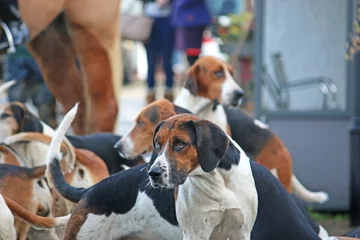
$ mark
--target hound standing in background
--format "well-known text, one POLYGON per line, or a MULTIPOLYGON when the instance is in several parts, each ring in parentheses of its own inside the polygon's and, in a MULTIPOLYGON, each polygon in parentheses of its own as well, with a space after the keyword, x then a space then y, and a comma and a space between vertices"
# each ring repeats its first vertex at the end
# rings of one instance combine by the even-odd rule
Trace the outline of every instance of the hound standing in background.
POLYGON ((250 155, 259 163, 265 166, 275 174, 284 186, 291 194, 294 189, 294 193, 307 202, 311 202, 322 203, 328 200, 328 195, 324 192, 312 192, 306 189, 295 176, 292 169, 292 159, 290 154, 284 143, 281 140, 268 126, 255 119, 249 117, 239 109, 229 107, 238 105, 243 95, 243 91, 235 81, 232 76, 232 69, 229 64, 215 57, 207 56, 201 58, 190 68, 185 86, 181 91, 174 103, 178 106, 186 109, 202 118, 209 120, 215 123, 225 131, 250 155))

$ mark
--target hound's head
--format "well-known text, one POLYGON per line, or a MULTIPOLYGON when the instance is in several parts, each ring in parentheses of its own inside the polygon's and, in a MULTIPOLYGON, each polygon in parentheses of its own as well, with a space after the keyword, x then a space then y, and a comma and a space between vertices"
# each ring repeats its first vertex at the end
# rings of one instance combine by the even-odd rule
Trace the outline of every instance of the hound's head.
POLYGON ((161 99, 150 104, 143 109, 136 118, 134 127, 116 143, 114 147, 119 153, 123 157, 130 159, 132 159, 147 151, 152 151, 152 140, 155 128, 159 122, 166 119, 179 113, 183 113, 187 111, 176 106, 171 102, 165 99, 161 99))
POLYGON ((169 118, 168 120, 160 122, 156 128, 153 139, 153 144, 154 150, 148 166, 148 173, 151 185, 155 187, 173 188, 184 183, 189 174, 199 167, 205 172, 211 172, 217 167, 227 150, 230 141, 226 134, 217 126, 209 121, 200 119, 194 115, 186 114, 182 114, 169 118))
POLYGON ((12 103, 7 103, 1 106, 0 107, 0 141, 4 141, 6 137, 8 137, 21 132, 43 132, 43 126, 40 120, 35 116, 27 109, 25 105, 19 102, 10 102, 12 103))
POLYGON ((233 72, 232 67, 226 62, 219 59, 215 57, 210 56, 206 56, 198 59, 192 66, 189 70, 187 76, 185 87, 189 90, 191 94, 195 96, 199 96, 215 100, 225 105, 237 106, 244 94, 243 89, 237 84, 232 76, 233 72))

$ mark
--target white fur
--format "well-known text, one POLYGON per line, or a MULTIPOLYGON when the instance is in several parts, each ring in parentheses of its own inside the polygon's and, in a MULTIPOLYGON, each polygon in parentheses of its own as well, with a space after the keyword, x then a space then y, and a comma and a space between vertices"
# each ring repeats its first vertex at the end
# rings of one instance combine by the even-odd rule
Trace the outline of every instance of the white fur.
POLYGON ((67 131, 75 117, 77 112, 78 107, 78 103, 76 103, 74 107, 65 115, 57 130, 54 135, 50 145, 49 150, 47 153, 47 158, 46 156, 47 162, 48 167, 50 163, 56 158, 60 160, 62 156, 61 157, 60 150, 61 144, 64 138, 67 131))
MULTIPOLYGON (((234 239, 249 240, 252 228, 256 219, 258 202, 256 189, 249 161, 249 159, 238 145, 231 140, 240 151, 241 159, 239 165, 233 167, 229 170, 216 169, 209 173, 204 172, 200 166, 189 174, 184 184, 179 186, 176 204, 176 212, 179 225, 183 231, 183 239, 193 239, 191 240, 210 239, 211 235, 217 232, 216 239, 221 235, 221 239, 234 239)), ((168 169, 168 161, 163 152, 155 161, 152 167, 156 166, 159 167, 164 166, 168 169)), ((171 177, 167 171, 168 178, 171 177)))
POLYGON ((211 100, 200 96, 196 96, 192 95, 188 89, 182 88, 180 93, 176 99, 174 104, 186 109, 195 114, 201 118, 206 119, 211 121, 217 125, 226 133, 227 127, 227 119, 224 108, 221 104, 217 106, 215 112, 213 109, 213 104, 211 100))
POLYGON ((266 124, 257 119, 254 119, 254 124, 258 127, 262 129, 269 129, 269 126, 266 124))
POLYGON ((130 131, 121 138, 119 144, 123 145, 122 146, 122 150, 123 151, 119 152, 120 156, 125 158, 129 158, 134 155, 133 150, 134 152, 134 144, 132 138, 130 136, 130 132, 133 130, 131 129, 130 131))
POLYGON ((319 192, 312 192, 305 188, 296 177, 295 175, 292 175, 292 185, 295 196, 296 195, 302 199, 308 202, 321 203, 328 201, 329 197, 327 193, 321 191, 319 192))
POLYGON ((222 103, 225 105, 230 105, 232 102, 233 91, 239 91, 243 92, 243 89, 236 83, 234 79, 229 72, 227 67, 226 67, 225 63, 222 63, 225 74, 225 80, 222 87, 221 98, 222 96, 222 103))
MULTIPOLYGON (((150 170, 150 172, 152 168, 157 167, 161 168, 165 170, 165 174, 162 174, 162 182, 166 184, 167 184, 167 188, 173 188, 176 186, 171 186, 169 182, 170 178, 169 177, 169 163, 165 155, 165 151, 166 153, 168 148, 168 143, 164 148, 164 151, 159 155, 151 166, 150 170)), ((154 184, 152 179, 150 177, 150 182, 153 187, 157 187, 154 184)))
POLYGON ((14 225, 14 218, 11 212, 11 211, 6 204, 1 194, 0 195, 0 239, 3 240, 15 240, 16 238, 16 231, 14 225))
POLYGON ((318 236, 322 239, 324 239, 329 238, 329 235, 327 231, 320 225, 319 226, 319 231, 318 236))
MULTIPOLYGON (((222 105, 218 105, 215 111, 212 110, 213 106, 211 100, 203 97, 197 96, 193 96, 188 89, 183 88, 174 103, 179 106, 183 108, 187 109, 201 118, 209 120, 217 125, 225 132, 227 131, 227 118, 224 109, 222 105)), ((293 174, 292 181, 292 186, 295 194, 305 201, 309 202, 322 203, 328 200, 329 198, 328 194, 324 192, 312 192, 306 189, 297 179, 293 174)), ((261 128, 268 128, 269 126, 255 119, 254 124, 261 128)), ((274 169, 272 172, 278 179, 277 173, 275 174, 274 169)))
POLYGON ((6 82, 0 86, 0 94, 5 94, 8 90, 9 88, 13 86, 16 82, 15 80, 11 80, 11 81, 6 82))
POLYGON ((110 216, 89 214, 85 222, 77 235, 77 239, 92 240, 107 240, 118 239, 129 235, 136 232, 136 236, 141 239, 154 240, 181 240, 181 229, 172 225, 163 219, 155 207, 151 198, 150 198, 143 192, 139 191, 137 199, 135 204, 131 210, 124 214, 116 214, 112 213, 110 216))

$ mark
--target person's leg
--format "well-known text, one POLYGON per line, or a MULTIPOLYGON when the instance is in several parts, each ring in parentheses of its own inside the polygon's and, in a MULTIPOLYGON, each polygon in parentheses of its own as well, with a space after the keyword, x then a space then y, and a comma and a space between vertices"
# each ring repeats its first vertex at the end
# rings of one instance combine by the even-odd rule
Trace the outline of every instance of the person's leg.
POLYGON ((4 79, 5 82, 9 81, 14 80, 16 81, 15 85, 10 88, 7 93, 8 93, 8 101, 15 101, 26 102, 27 98, 27 94, 25 81, 26 77, 28 74, 28 72, 26 68, 23 63, 23 59, 19 57, 11 56, 9 56, 4 59, 3 69, 4 79))
POLYGON ((166 77, 166 85, 165 98, 169 100, 169 101, 173 101, 173 78, 172 59, 174 47, 174 31, 171 25, 170 24, 170 18, 168 17, 166 18, 161 18, 161 40, 160 42, 162 47, 161 50, 163 58, 163 65, 166 77))
POLYGON ((201 50, 202 39, 204 30, 205 30, 205 26, 201 26, 197 27, 185 28, 184 31, 185 47, 187 58, 189 65, 191 65, 195 63, 195 62, 199 57, 201 50))
POLYGON ((155 77, 157 58, 157 54, 159 42, 159 23, 158 19, 155 19, 152 27, 151 34, 148 41, 145 45, 147 56, 148 67, 147 82, 148 91, 147 94, 147 104, 151 103, 151 102, 155 101, 155 77))
POLYGON ((54 97, 51 93, 47 86, 46 86, 42 77, 41 72, 37 64, 33 58, 29 58, 26 62, 28 68, 30 73, 29 76, 29 84, 31 84, 33 89, 31 98, 34 104, 38 109, 40 119, 46 123, 53 128, 57 128, 56 113, 56 101, 54 97))

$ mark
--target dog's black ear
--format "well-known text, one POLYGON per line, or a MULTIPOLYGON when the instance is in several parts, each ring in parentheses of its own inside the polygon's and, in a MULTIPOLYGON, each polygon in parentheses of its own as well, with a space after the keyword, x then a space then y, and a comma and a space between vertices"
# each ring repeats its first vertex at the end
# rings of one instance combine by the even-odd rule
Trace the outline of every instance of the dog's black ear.
POLYGON ((218 165, 225 154, 229 145, 230 140, 224 132, 218 126, 211 122, 206 120, 201 120, 197 122, 193 122, 196 133, 196 146, 198 155, 198 159, 201 167, 204 172, 209 172, 215 169, 218 165))
MULTIPOLYGON (((152 154, 150 160, 147 166, 147 170, 149 169, 156 159, 157 157, 158 156, 156 151, 154 150, 152 152, 152 154)), ((154 144, 154 139, 161 126, 166 122, 162 121, 156 126, 153 136, 153 141, 152 139, 153 145, 153 149, 154 149, 155 149, 154 144)))
POLYGON ((17 122, 19 127, 18 131, 21 132, 43 132, 43 127, 39 119, 29 112, 29 111, 25 106, 15 103, 10 105, 10 109, 13 114, 14 117, 17 122))
POLYGON ((185 88, 189 90, 192 95, 196 96, 198 92, 198 83, 199 67, 198 65, 194 65, 188 70, 187 74, 187 78, 185 84, 185 88))

